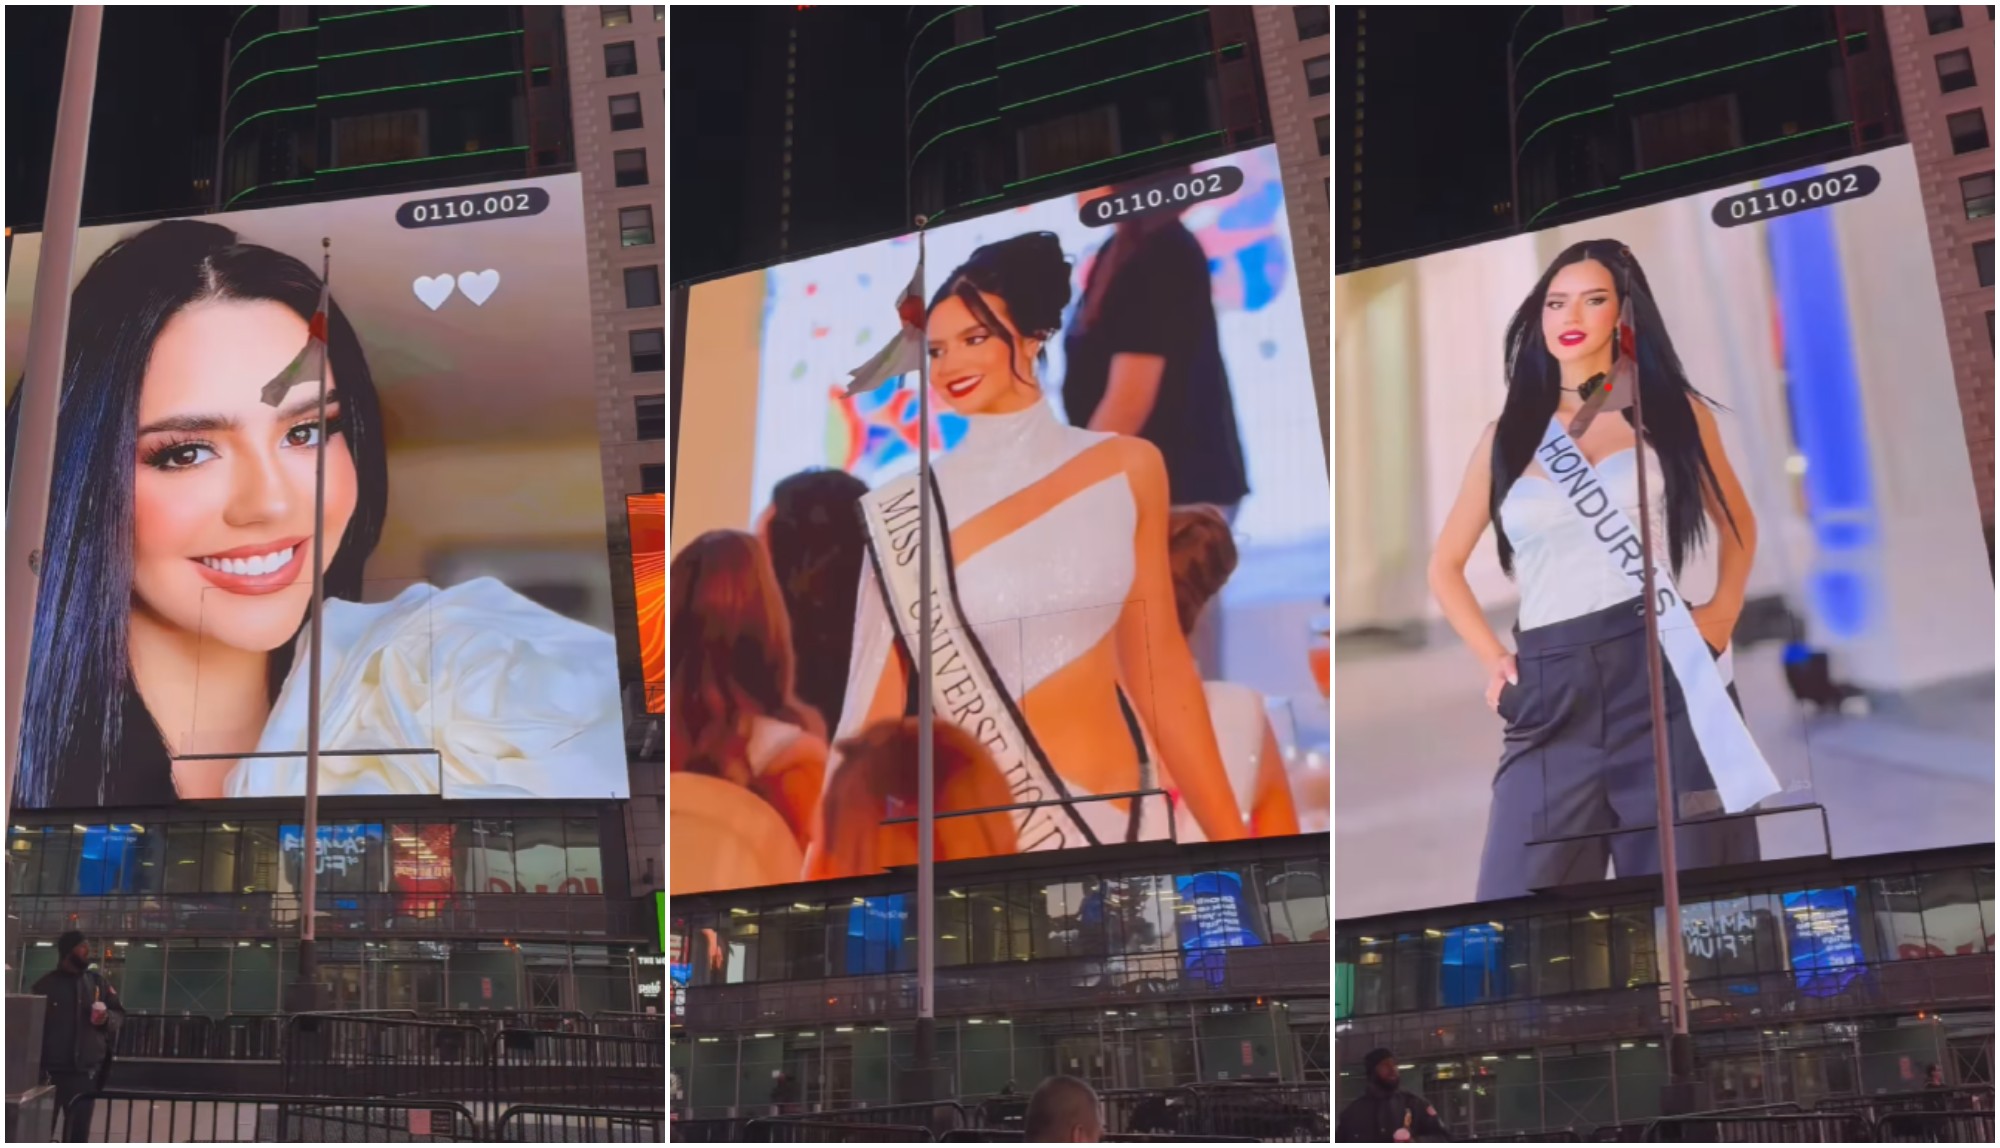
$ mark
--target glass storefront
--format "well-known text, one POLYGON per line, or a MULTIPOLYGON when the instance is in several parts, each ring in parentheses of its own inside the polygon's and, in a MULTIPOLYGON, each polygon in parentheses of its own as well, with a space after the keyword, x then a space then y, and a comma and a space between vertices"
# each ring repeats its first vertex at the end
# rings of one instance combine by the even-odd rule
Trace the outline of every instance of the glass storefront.
MULTIPOLYGON (((1064 958, 1091 958, 1107 987, 1130 987, 1150 980, 1204 978, 1216 967, 1208 955, 1217 949, 1328 941, 1330 923, 1325 859, 1234 863, 1200 870, 1115 873, 969 883, 939 890, 937 964, 952 967, 1064 958)), ((672 923, 680 975, 694 991, 709 985, 813 979, 913 971, 916 950, 911 894, 899 893, 831 900, 766 901, 757 889, 738 894, 681 899, 672 923)))
MULTIPOLYGON (((365 941, 340 938, 319 941, 320 969, 332 986, 335 1009, 396 1009, 477 1011, 564 1010, 586 1013, 643 1011, 659 1003, 641 998, 640 981, 658 977, 657 965, 647 966, 639 945, 530 944, 501 941, 365 941)), ((96 961, 131 1013, 214 1016, 278 1012, 282 986, 296 976, 296 939, 220 939, 175 937, 157 940, 92 939, 96 961)), ((55 965, 53 941, 15 941, 7 952, 7 991, 23 991, 55 965)))
MULTIPOLYGON (((1881 963, 1994 952, 1993 868, 1964 867, 1815 886, 1785 885, 1719 895, 1684 893, 1680 940, 1694 997, 1723 998, 1755 992, 1760 976, 1789 973, 1798 992, 1811 996, 1837 995, 1881 963)), ((1342 1002, 1355 1018, 1653 986, 1664 978, 1665 918, 1658 904, 1641 902, 1471 920, 1441 918, 1389 925, 1347 925, 1337 932, 1335 961, 1351 970, 1352 991, 1342 1002)))
MULTIPOLYGON (((604 868, 597 817, 572 815, 508 818, 329 820, 319 826, 316 868, 322 893, 400 893, 403 916, 421 916, 434 911, 438 895, 472 893, 604 895, 604 868)), ((7 887, 11 896, 78 896, 294 893, 302 878, 304 834, 297 822, 232 819, 162 823, 16 824, 8 829, 7 887)))

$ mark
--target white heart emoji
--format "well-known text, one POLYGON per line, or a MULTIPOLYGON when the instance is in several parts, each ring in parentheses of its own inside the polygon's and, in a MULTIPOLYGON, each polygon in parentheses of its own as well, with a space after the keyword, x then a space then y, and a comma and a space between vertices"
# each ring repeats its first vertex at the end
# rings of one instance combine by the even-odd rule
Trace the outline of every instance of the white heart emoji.
POLYGON ((454 289, 453 277, 447 273, 434 277, 417 277, 413 283, 414 294, 430 309, 435 312, 447 301, 454 289))
POLYGON ((459 274, 457 281, 458 289, 476 305, 482 305, 496 291, 500 281, 500 275, 496 270, 488 269, 479 273, 467 272, 459 274))

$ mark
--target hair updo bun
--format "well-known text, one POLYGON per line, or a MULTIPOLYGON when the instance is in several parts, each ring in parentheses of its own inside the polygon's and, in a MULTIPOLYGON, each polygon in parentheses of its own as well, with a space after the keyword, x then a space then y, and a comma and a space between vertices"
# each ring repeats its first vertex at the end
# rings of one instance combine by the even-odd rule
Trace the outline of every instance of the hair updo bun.
POLYGON ((949 275, 930 302, 933 311, 949 297, 957 297, 976 317, 1014 350, 1018 350, 1011 335, 980 296, 984 294, 1004 301, 1013 329, 1021 335, 1046 341, 1062 326, 1062 315, 1071 300, 1070 266, 1056 234, 1044 231, 1027 233, 978 248, 967 261, 949 275))

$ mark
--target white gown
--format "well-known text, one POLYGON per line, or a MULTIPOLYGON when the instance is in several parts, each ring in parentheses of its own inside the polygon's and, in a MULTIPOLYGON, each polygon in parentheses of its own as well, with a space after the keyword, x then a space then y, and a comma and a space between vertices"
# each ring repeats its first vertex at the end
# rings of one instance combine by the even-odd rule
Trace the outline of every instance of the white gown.
MULTIPOLYGON (((952 575, 963 616, 991 660, 998 683, 1018 704, 1030 690, 1099 644, 1119 621, 1134 584, 1137 505, 1127 477, 1117 473, 1075 493, 1033 521, 956 564, 952 575)), ((1080 454, 1114 436, 1073 428, 1058 420, 1049 404, 1041 403, 1015 414, 969 416, 965 439, 932 464, 947 524, 954 529, 1050 475, 1080 454)), ((838 740, 859 733, 897 637, 885 612, 871 556, 859 584, 855 638, 838 740)), ((1075 801, 1073 807, 1100 842, 1124 842, 1130 827, 1130 812, 1107 801, 1075 801)), ((1164 802, 1146 801, 1141 838, 1165 838, 1170 831, 1164 802)), ((1089 795, 1066 777, 1064 783, 1072 800, 1089 795)), ((829 787, 840 762, 836 754, 826 773, 829 787)), ((1148 788, 1160 785, 1156 763, 1148 788)), ((1171 600, 1147 608, 1175 609, 1171 600)))
MULTIPOLYGON (((615 645, 612 636, 548 610, 490 577, 443 589, 414 585, 389 602, 366 604, 329 599, 325 614, 321 728, 323 750, 422 749, 436 752, 367 756, 326 756, 321 759, 320 793, 328 796, 390 794, 439 795, 449 798, 613 798, 629 793, 615 645)), ((293 666, 258 743, 258 752, 301 751, 305 748, 310 644, 302 635, 293 666)), ((304 758, 246 758, 233 768, 223 786, 228 797, 299 796, 305 792, 304 758)))

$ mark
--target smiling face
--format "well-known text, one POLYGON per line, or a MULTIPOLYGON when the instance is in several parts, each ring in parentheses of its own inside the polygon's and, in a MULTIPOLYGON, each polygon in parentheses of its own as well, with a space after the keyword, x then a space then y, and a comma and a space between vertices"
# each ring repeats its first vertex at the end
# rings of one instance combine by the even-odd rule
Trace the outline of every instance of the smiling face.
POLYGON ((1596 260, 1586 260, 1563 267, 1551 282, 1543 303, 1542 328, 1547 351, 1560 362, 1575 362, 1608 355, 1617 326, 1619 304, 1611 271, 1596 260))
MULTIPOLYGON (((317 449, 316 384, 295 385, 276 409, 261 401, 261 388, 284 369, 307 340, 307 323, 283 304, 265 301, 212 300, 192 305, 170 320, 153 346, 140 395, 134 478, 133 607, 169 627, 235 648, 268 653, 294 636, 310 603, 314 492, 317 449)), ((356 469, 341 432, 341 405, 329 374, 328 429, 337 448, 326 459, 325 537, 338 543, 354 511, 357 497, 356 469)))
POLYGON ((997 296, 981 293, 979 297, 1015 343, 1013 348, 956 295, 947 296, 930 314, 927 331, 931 387, 960 415, 1014 413, 1042 400, 1039 388, 1032 383, 1032 365, 1041 342, 1015 332, 1006 303, 997 296))

